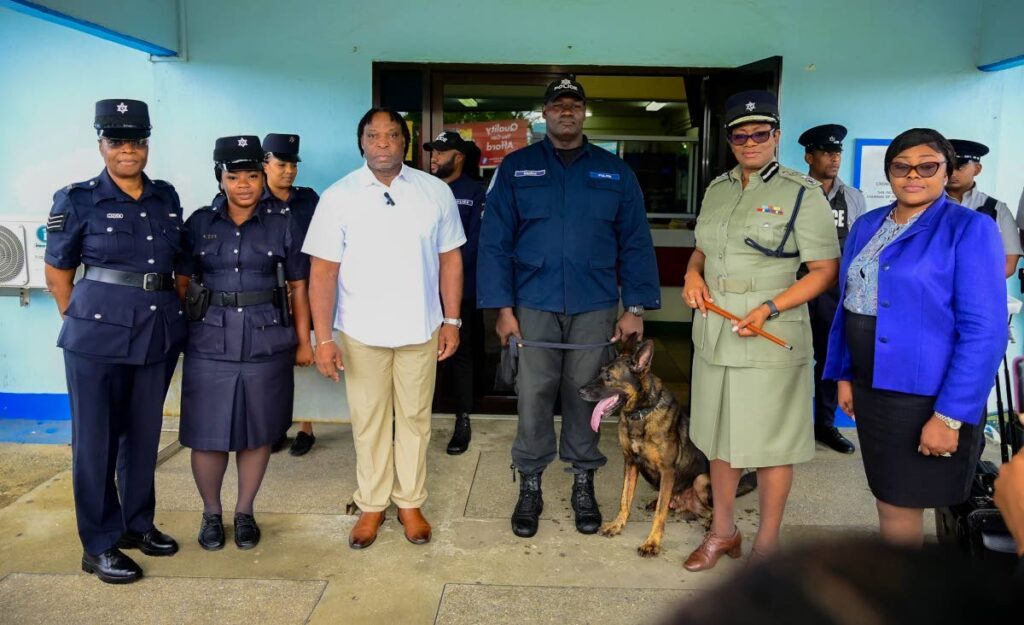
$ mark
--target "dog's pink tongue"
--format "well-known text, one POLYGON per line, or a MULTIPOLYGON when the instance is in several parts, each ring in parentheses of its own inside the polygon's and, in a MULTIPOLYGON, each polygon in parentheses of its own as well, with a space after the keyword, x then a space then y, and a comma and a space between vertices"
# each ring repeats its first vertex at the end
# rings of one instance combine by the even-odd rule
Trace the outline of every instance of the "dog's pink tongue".
POLYGON ((615 403, 618 398, 614 395, 613 395, 598 402, 593 410, 590 424, 592 429, 596 432, 599 430, 600 422, 602 417, 609 407, 615 403))

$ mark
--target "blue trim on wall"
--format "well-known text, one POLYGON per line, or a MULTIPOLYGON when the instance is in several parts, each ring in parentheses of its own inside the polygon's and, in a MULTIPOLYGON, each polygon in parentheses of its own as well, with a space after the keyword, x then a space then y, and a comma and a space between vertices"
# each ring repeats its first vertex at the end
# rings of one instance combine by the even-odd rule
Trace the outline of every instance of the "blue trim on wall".
POLYGON ((70 421, 46 421, 19 419, 5 419, 0 421, 0 442, 36 444, 61 444, 66 445, 71 443, 72 425, 70 421))
POLYGON ((0 419, 11 419, 41 421, 70 421, 71 417, 69 399, 66 393, 47 393, 43 394, 21 393, 0 393, 0 419))
POLYGON ((1020 66, 1024 66, 1024 54, 1022 54, 1017 56, 1004 59, 1000 61, 978 66, 979 71, 992 72, 1004 70, 1020 66))
POLYGON ((893 141, 890 139, 856 139, 855 144, 853 184, 851 185, 855 188, 860 189, 860 175, 862 156, 862 146, 888 146, 893 141))
POLYGON ((6 7, 18 12, 76 30, 134 49, 156 56, 165 57, 177 56, 177 52, 150 42, 118 32, 95 23, 59 12, 39 4, 25 0, 0 0, 0 7, 6 7))

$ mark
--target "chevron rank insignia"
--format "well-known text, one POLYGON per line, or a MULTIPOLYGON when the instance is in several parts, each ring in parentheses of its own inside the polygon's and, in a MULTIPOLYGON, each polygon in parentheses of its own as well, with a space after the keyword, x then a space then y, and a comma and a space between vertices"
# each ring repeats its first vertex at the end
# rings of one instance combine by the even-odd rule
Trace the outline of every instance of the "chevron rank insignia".
POLYGON ((63 231, 65 227, 68 215, 67 213, 63 213, 59 214, 52 214, 48 216, 46 228, 47 232, 54 232, 63 231))

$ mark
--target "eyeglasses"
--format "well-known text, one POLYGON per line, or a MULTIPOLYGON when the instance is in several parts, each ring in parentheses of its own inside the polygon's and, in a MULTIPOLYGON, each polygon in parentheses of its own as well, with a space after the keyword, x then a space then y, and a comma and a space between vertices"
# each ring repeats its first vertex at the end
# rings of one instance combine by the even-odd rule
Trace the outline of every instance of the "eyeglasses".
POLYGON ((129 139, 118 139, 103 137, 101 140, 112 149, 119 149, 127 145, 137 148, 144 148, 149 146, 149 138, 129 139))
POLYGON ((922 178, 930 178, 936 175, 940 168, 946 161, 924 162, 912 165, 900 162, 890 162, 888 166, 888 172, 890 176, 900 178, 906 177, 913 171, 922 178))
POLYGON ((729 136, 729 141, 736 146, 744 146, 750 138, 757 144, 763 144, 771 137, 775 130, 762 130, 751 134, 739 133, 734 133, 729 136))

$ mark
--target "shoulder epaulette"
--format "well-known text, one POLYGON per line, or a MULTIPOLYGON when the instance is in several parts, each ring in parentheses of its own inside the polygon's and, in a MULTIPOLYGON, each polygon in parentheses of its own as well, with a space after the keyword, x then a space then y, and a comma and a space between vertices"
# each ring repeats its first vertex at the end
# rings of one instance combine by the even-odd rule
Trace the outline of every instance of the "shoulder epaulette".
POLYGON ((780 167, 778 172, 780 176, 788 180, 798 183, 807 188, 816 188, 821 186, 820 182, 811 177, 792 169, 784 167, 780 167))

